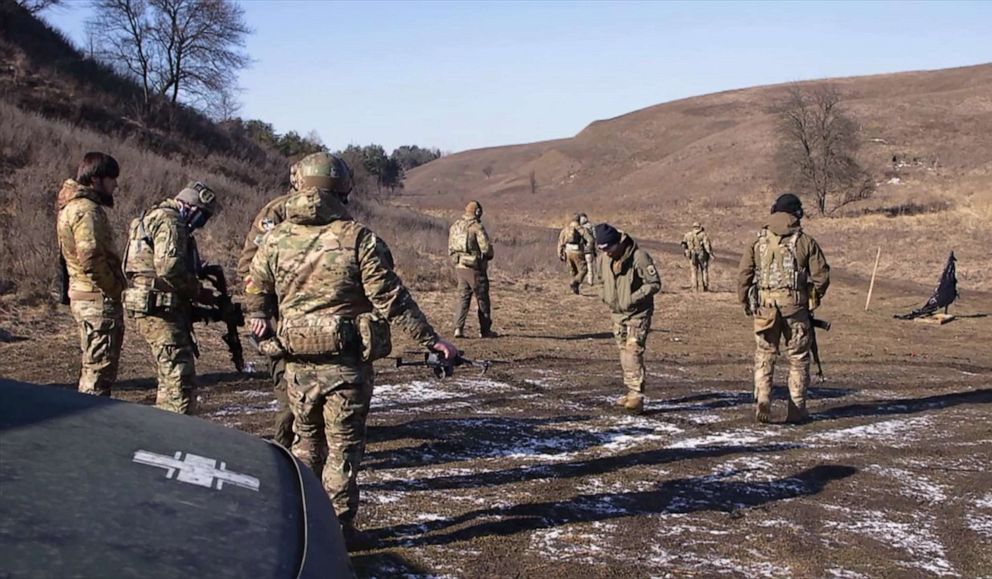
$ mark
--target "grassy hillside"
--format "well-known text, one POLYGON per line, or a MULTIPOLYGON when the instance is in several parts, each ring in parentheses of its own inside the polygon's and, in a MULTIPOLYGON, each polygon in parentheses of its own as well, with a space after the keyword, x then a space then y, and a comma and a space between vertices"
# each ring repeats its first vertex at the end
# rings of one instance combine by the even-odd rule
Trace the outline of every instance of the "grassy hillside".
MULTIPOLYGON (((573 138, 468 151, 448 156, 411 172, 404 196, 414 207, 454 212, 469 197, 480 198, 491 210, 533 223, 559 226, 566 213, 584 209, 596 220, 612 220, 644 237, 676 241, 695 219, 705 221, 721 254, 737 253, 752 235, 779 189, 775 172, 776 119, 770 108, 783 99, 787 86, 779 85, 723 92, 666 103, 591 124, 573 138), (531 193, 531 173, 537 183, 537 193, 531 193)), ((992 289, 987 248, 992 242, 992 108, 992 63, 972 67, 828 80, 844 97, 844 107, 860 123, 863 145, 860 157, 879 183, 877 196, 847 209, 842 218, 813 220, 807 227, 823 241, 835 263, 863 270, 878 246, 883 246, 882 275, 930 284, 951 249, 958 251, 960 275, 972 288, 992 289)))
MULTIPOLYGON (((60 34, 19 8, 10 0, 0 0, 0 161, 0 310, 28 302, 48 302, 54 288, 57 254, 55 234, 55 196, 64 178, 74 176, 76 164, 86 151, 101 150, 117 157, 123 170, 114 208, 109 212, 121 247, 129 221, 157 200, 173 195, 189 180, 203 180, 217 190, 223 209, 198 236, 205 259, 233 268, 253 215, 268 199, 287 190, 289 160, 244 136, 217 125, 191 109, 155 109, 143 115, 137 106, 137 86, 83 55, 60 34)), ((447 222, 407 209, 387 206, 354 195, 352 209, 356 217, 370 224, 392 247, 402 276, 414 287, 425 288, 448 282, 451 275, 446 257, 447 222)), ((504 248, 545 243, 546 232, 539 230, 529 233, 513 232, 497 239, 504 248)), ((524 272, 548 257, 527 250, 518 252, 518 259, 504 260, 502 267, 524 272)))

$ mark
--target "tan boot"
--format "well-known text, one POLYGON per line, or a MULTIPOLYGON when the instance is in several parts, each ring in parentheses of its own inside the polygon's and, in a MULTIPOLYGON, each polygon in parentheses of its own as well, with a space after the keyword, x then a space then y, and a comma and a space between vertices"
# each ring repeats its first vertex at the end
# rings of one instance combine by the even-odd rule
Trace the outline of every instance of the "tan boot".
POLYGON ((628 394, 624 393, 626 394, 622 395, 619 399, 618 398, 615 404, 618 406, 622 407, 626 407, 628 398, 628 394))
POLYGON ((624 408, 628 411, 635 414, 639 414, 643 413, 644 403, 644 398, 641 394, 630 392, 625 398, 624 408))
POLYGON ((761 389, 756 389, 754 394, 756 402, 755 413, 755 420, 759 423, 769 423, 771 420, 771 397, 769 391, 764 391, 761 389))
POLYGON ((456 328, 454 332, 454 337, 457 338, 463 338, 464 336, 464 332, 462 328, 456 328))

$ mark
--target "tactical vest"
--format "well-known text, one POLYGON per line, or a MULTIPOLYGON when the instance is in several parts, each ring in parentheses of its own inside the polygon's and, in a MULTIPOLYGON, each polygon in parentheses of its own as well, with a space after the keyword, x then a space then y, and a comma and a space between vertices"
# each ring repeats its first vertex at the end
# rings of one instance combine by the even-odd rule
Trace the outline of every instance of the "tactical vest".
POLYGON ((455 222, 452 226, 449 232, 448 249, 450 255, 465 254, 472 254, 470 240, 470 228, 474 221, 463 218, 455 222))
POLYGON ((585 244, 585 238, 583 237, 578 229, 579 226, 570 226, 571 231, 570 236, 566 243, 570 245, 578 246, 579 250, 583 248, 585 244))
POLYGON ((779 236, 767 229, 763 229, 759 234, 755 249, 758 289, 764 291, 789 291, 795 294, 805 291, 807 282, 807 272, 799 265, 796 248, 801 231, 797 231, 786 237, 779 236))
MULTIPOLYGON (((123 270, 129 280, 138 277, 144 277, 153 278, 157 276, 154 261, 154 242, 146 228, 145 222, 147 211, 143 211, 139 217, 132 221, 129 231, 128 240, 125 253, 123 270)), ((190 236, 187 246, 188 255, 186 263, 194 265, 194 270, 199 268, 200 260, 194 237, 190 236)), ((175 214, 175 219, 179 219, 179 212, 172 207, 159 205, 155 207, 150 211, 159 210, 167 211, 175 214)))

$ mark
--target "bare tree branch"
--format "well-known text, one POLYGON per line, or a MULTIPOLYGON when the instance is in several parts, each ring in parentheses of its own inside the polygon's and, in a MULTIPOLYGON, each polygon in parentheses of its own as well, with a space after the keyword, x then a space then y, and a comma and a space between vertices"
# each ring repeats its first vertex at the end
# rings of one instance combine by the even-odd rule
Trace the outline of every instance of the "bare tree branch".
POLYGON ((828 204, 832 203, 829 213, 848 203, 869 197, 874 191, 874 178, 855 160, 860 144, 857 124, 840 110, 841 95, 830 85, 822 85, 810 90, 796 86, 788 87, 784 101, 775 110, 780 118, 779 168, 781 177, 791 187, 814 198, 817 208, 821 214, 828 213, 828 204))
POLYGON ((16 0, 17 4, 33 15, 35 15, 49 8, 64 5, 64 0, 16 0))

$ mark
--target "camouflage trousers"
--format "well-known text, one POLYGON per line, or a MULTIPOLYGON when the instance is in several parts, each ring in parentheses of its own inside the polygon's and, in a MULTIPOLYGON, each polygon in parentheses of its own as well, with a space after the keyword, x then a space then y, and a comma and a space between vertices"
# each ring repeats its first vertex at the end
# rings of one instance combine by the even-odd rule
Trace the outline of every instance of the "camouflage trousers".
POLYGON ((566 259, 569 269, 569 274, 571 278, 570 286, 574 289, 577 289, 585 279, 587 275, 587 264, 583 253, 575 252, 566 252, 566 259))
POLYGON ((360 498, 357 478, 366 445, 366 421, 368 416, 373 388, 374 374, 371 364, 350 360, 336 363, 308 363, 287 361, 285 370, 288 398, 294 417, 295 442, 292 446, 292 453, 321 477, 323 485, 330 498, 339 520, 345 524, 353 521, 358 511, 360 498))
POLYGON ((588 286, 594 286, 597 282, 596 268, 594 267, 595 257, 592 253, 586 253, 584 256, 587 274, 585 280, 588 286))
POLYGON ((709 291, 709 277, 708 273, 709 259, 709 255, 691 254, 690 261, 692 278, 690 287, 695 291, 699 290, 701 285, 702 291, 709 291))
POLYGON ((614 322, 613 332, 619 351, 624 384, 628 390, 643 395, 645 390, 645 372, 644 357, 647 336, 650 330, 651 322, 651 312, 648 315, 614 322))
POLYGON ((463 268, 455 268, 458 295, 458 299, 455 320, 455 328, 463 330, 471 303, 472 296, 475 295, 478 311, 478 319, 480 332, 485 333, 489 331, 492 325, 488 275, 486 271, 463 268))
POLYGON ((791 316, 784 316, 777 307, 772 306, 761 308, 754 318, 754 326, 756 341, 754 372, 755 396, 757 402, 770 403, 773 383, 773 376, 776 356, 779 352, 780 343, 784 342, 789 364, 788 386, 790 401, 789 409, 791 414, 797 411, 805 412, 807 388, 810 382, 811 340, 811 323, 809 312, 803 309, 791 316))
POLYGON ((292 410, 289 406, 285 376, 285 358, 269 358, 269 369, 277 402, 277 409, 273 429, 273 441, 288 449, 291 448, 294 439, 293 426, 293 415, 292 410))
POLYGON ((195 410, 195 363, 194 344, 190 329, 191 323, 179 315, 171 315, 167 317, 136 315, 135 319, 139 332, 150 347, 156 366, 157 389, 156 406, 161 409, 182 414, 193 414, 195 410))
POLYGON ((113 385, 117 377, 124 333, 124 317, 120 302, 76 300, 71 300, 70 309, 77 324, 81 351, 81 369, 78 384, 78 390, 83 393, 105 396, 110 396, 113 385))

